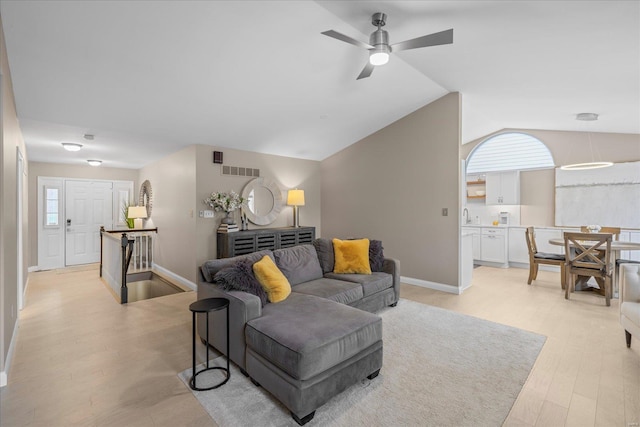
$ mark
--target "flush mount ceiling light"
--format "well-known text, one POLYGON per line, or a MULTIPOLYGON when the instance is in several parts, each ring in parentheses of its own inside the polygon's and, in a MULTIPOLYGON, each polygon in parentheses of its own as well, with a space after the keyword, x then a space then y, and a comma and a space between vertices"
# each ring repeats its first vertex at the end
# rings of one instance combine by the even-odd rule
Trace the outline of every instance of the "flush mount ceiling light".
MULTIPOLYGON (((601 161, 596 161, 595 158, 591 137, 591 133, 587 131, 588 140, 589 144, 589 148, 591 152, 592 161, 590 162, 572 164, 561 166, 561 170, 567 170, 571 171, 580 170, 596 169, 609 167, 613 165, 613 162, 601 161)), ((576 120, 585 121, 595 121, 598 119, 599 115, 595 113, 580 113, 576 115, 576 120)))
POLYGON ((83 135, 84 139, 89 140, 94 140, 95 136, 92 134, 85 134, 83 135))
POLYGON ((599 115, 595 113, 578 113, 576 116, 576 120, 585 121, 595 121, 598 119, 599 115))
POLYGON ((102 162, 101 160, 87 160, 88 164, 92 166, 100 166, 102 162))
POLYGON ((74 143, 61 143, 64 149, 68 151, 79 151, 83 146, 82 144, 74 143))

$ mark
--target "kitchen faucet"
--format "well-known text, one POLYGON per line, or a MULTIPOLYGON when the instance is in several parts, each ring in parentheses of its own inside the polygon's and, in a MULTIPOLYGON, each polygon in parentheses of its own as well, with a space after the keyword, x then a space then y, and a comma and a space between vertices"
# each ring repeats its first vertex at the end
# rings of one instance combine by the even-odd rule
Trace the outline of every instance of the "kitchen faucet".
POLYGON ((470 222, 468 209, 466 208, 463 209, 463 213, 462 215, 464 219, 464 223, 467 224, 471 223, 470 222))

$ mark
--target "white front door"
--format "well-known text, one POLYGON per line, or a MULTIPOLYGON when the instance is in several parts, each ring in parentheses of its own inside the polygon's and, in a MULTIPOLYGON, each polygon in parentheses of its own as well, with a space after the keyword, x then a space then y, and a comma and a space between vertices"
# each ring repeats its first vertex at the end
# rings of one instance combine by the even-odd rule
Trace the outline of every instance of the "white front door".
POLYGON ((112 228, 113 201, 112 194, 113 183, 109 182, 72 180, 67 180, 65 191, 65 227, 66 231, 65 246, 66 266, 100 262, 100 227, 112 228))

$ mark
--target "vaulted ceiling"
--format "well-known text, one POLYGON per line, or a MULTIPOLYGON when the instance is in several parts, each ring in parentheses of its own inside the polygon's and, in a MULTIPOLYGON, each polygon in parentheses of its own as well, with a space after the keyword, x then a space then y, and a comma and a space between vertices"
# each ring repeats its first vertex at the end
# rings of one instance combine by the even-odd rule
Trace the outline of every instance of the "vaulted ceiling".
POLYGON ((462 143, 504 128, 521 128, 640 133, 640 1, 225 1, 1 1, 0 7, 19 118, 30 160, 82 164, 89 158, 103 159, 103 166, 137 168, 194 143, 318 160, 327 157, 447 93, 456 91, 462 93, 462 143), (393 53, 389 64, 376 68, 369 79, 355 80, 369 57, 365 50, 319 34, 329 28, 366 42, 372 30, 371 14, 385 11, 391 43, 454 28, 454 44, 393 53), (590 111, 600 114, 598 122, 576 122, 575 114, 590 111), (62 150, 62 141, 83 143, 84 149, 73 154, 62 150), (96 135, 93 141, 82 139, 85 132, 96 135))

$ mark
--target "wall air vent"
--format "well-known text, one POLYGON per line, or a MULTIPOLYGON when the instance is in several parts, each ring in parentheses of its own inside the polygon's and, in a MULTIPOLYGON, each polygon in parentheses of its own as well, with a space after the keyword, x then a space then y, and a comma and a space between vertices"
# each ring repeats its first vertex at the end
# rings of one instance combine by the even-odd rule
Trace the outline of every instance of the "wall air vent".
POLYGON ((232 176, 255 177, 260 177, 260 171, 259 169, 244 167, 233 166, 229 166, 223 165, 221 169, 222 175, 232 176))

